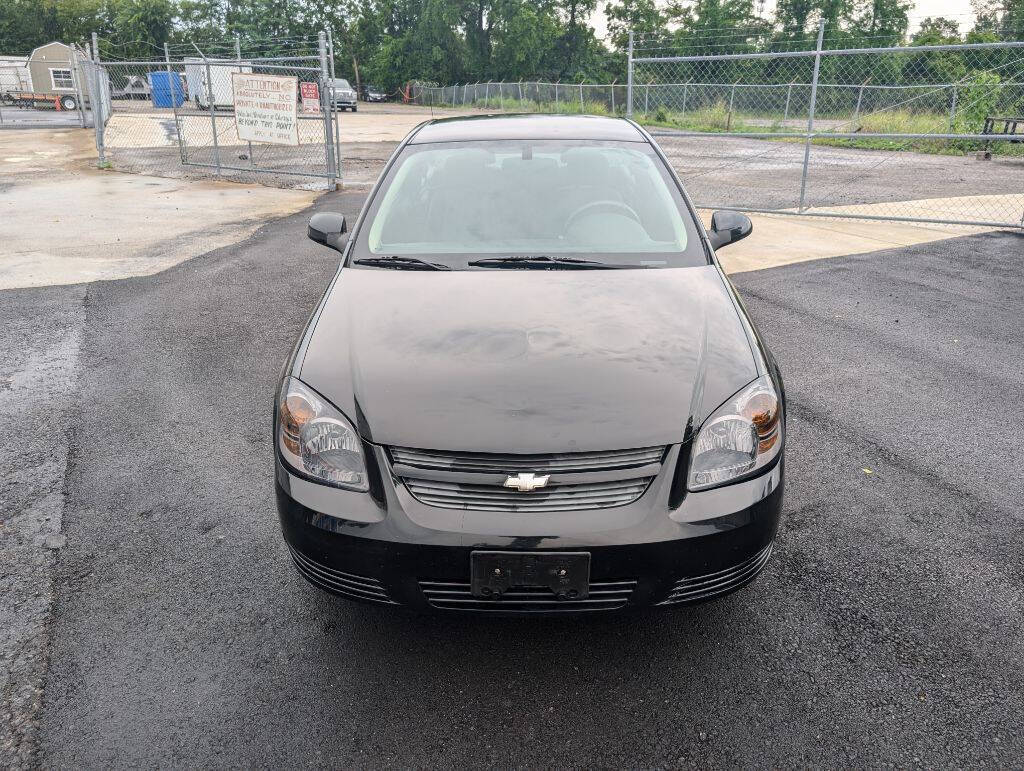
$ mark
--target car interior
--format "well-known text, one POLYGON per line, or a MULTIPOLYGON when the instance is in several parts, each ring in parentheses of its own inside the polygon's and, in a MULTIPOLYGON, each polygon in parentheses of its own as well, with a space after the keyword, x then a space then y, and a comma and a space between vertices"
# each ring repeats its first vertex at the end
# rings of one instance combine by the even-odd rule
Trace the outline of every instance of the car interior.
POLYGON ((369 244, 373 253, 502 253, 512 250, 519 252, 678 252, 686 247, 688 229, 653 156, 641 150, 616 146, 590 147, 494 142, 493 146, 461 146, 416 150, 405 158, 388 189, 371 228, 369 244))

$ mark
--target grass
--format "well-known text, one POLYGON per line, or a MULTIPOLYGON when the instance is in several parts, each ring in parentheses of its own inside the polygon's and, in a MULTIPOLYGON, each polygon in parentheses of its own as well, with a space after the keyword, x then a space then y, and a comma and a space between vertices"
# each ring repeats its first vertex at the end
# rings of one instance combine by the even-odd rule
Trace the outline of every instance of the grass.
MULTIPOLYGON (((608 116, 612 114, 608 106, 603 102, 585 100, 582 104, 577 100, 560 100, 557 104, 553 101, 545 101, 539 102, 527 99, 506 98, 499 100, 496 96, 486 100, 479 100, 469 103, 468 106, 489 111, 499 110, 505 112, 514 113, 582 114, 608 116)), ((615 112, 620 115, 624 113, 624 108, 615 112)))

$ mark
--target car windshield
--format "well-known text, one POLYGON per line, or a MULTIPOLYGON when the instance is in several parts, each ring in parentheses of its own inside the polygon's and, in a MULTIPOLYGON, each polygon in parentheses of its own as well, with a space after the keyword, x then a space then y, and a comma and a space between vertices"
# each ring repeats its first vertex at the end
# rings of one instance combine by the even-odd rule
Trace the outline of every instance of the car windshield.
MULTIPOLYGON (((569 256, 627 267, 674 267, 707 264, 707 258, 689 207, 654 149, 646 142, 604 142, 577 140, 498 140, 408 145, 392 166, 369 209, 352 255, 353 259, 383 255, 420 256, 456 269, 496 267, 497 260, 479 260, 490 257, 513 257, 524 267, 565 267, 569 256)), ((500 267, 512 267, 506 259, 500 267)))
POLYGON ((335 79, 333 82, 335 88, 340 89, 350 89, 351 87, 348 81, 344 79, 335 79))

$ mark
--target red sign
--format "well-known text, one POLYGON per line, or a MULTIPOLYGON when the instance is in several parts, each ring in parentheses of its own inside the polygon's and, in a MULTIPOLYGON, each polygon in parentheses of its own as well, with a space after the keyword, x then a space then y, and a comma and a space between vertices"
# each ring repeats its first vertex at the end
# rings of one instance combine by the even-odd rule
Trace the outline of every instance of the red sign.
POLYGON ((318 84, 314 82, 300 82, 300 90, 303 112, 311 112, 315 113, 320 111, 320 98, 318 84))

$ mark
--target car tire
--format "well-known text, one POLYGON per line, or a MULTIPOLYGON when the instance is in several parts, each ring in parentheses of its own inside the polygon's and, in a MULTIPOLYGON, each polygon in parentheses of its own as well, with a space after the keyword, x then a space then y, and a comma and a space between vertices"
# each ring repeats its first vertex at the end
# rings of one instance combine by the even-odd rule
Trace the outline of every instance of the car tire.
POLYGON ((356 107, 358 106, 354 106, 350 109, 352 109, 352 112, 356 112, 358 108, 356 107))
POLYGON ((78 106, 77 100, 74 96, 68 95, 60 97, 61 110, 71 111, 76 110, 78 106))

